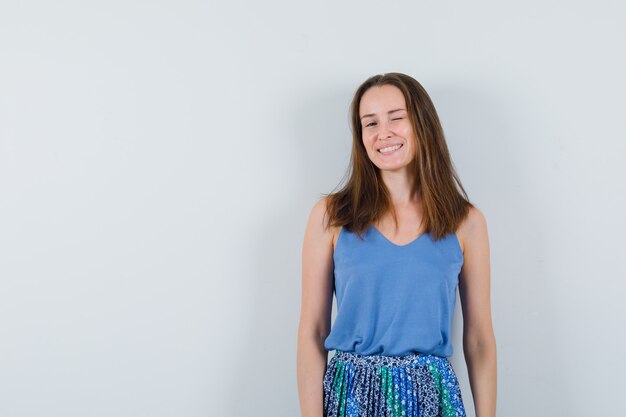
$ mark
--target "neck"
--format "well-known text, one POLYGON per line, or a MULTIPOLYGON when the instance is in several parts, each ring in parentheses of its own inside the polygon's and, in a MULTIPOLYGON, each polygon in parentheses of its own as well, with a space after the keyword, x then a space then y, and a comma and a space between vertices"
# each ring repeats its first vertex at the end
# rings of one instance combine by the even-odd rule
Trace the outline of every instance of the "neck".
POLYGON ((390 193, 392 202, 395 207, 401 207, 413 205, 419 202, 418 194, 413 191, 414 180, 412 176, 409 176, 405 169, 401 171, 381 171, 381 175, 384 182, 390 193))

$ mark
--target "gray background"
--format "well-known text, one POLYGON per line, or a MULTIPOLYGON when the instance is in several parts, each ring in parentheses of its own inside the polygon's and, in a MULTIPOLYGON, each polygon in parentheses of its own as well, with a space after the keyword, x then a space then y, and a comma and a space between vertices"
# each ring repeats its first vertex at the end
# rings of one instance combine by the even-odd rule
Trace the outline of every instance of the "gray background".
MULTIPOLYGON (((492 310, 498 349, 498 410, 500 416, 579 416, 619 414, 624 372, 624 236, 626 131, 624 126, 626 7, 622 1, 528 2, 374 2, 370 1, 322 2, 91 1, 2 1, 0 14, 0 416, 298 416, 295 357, 300 301, 301 244, 308 212, 315 201, 338 184, 347 166, 350 148, 348 105, 357 84, 375 73, 398 71, 412 75, 427 88, 440 114, 454 162, 470 197, 487 217, 492 255, 492 310)), ((475 415, 461 345, 462 317, 457 303, 453 360, 469 415, 475 415)))

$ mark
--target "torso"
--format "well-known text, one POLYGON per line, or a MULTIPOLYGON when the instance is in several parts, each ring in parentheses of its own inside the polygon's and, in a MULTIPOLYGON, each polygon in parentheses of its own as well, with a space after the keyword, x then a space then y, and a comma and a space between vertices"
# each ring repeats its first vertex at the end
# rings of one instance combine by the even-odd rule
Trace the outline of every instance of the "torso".
POLYGON ((364 354, 381 353, 391 355, 403 355, 409 352, 426 352, 443 356, 451 355, 452 351, 449 337, 457 290, 464 259, 462 240, 459 234, 444 237, 440 241, 436 241, 422 231, 418 231, 419 220, 416 215, 410 216, 398 212, 398 228, 396 234, 391 220, 374 222, 371 228, 365 231, 363 240, 338 226, 326 231, 328 240, 332 237, 333 253, 333 292, 337 302, 337 316, 330 332, 324 342, 324 348, 354 351, 364 354))
MULTIPOLYGON (((393 233, 393 225, 385 227, 381 221, 373 226, 390 241, 400 246, 411 242, 421 235, 424 232, 422 231, 416 235, 414 231, 410 230, 406 227, 402 228, 402 224, 407 223, 400 220, 400 232, 395 235, 393 233)), ((463 234, 465 220, 455 232, 459 241, 462 252, 465 254, 463 234)), ((332 247, 334 252, 339 235, 341 230, 341 226, 332 227, 333 240, 332 238, 332 247)))
POLYGON ((332 246, 333 252, 334 252, 336 245, 337 240, 339 236, 339 234, 341 230, 341 226, 337 226, 332 228, 333 239, 332 240, 332 246))

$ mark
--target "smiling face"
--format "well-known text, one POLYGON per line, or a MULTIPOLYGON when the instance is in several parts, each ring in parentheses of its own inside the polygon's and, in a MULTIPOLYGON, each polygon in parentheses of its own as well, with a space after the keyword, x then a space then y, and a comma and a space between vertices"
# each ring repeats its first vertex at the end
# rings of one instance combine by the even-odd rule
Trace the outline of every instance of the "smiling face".
POLYGON ((415 157, 416 137, 408 114, 404 97, 400 89, 392 85, 383 85, 370 88, 363 95, 360 102, 359 111, 362 129, 362 140, 369 157, 379 169, 389 171, 397 171, 405 169, 415 157))

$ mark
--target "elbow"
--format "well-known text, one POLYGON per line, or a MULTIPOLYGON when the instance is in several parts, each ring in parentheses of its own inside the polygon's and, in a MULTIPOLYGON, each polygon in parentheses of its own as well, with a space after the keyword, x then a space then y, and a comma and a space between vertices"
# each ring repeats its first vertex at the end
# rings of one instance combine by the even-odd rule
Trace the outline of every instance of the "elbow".
POLYGON ((308 343, 313 344, 319 346, 323 346, 324 342, 326 338, 329 333, 329 330, 326 325, 322 324, 312 325, 306 325, 301 322, 298 331, 298 339, 299 343, 308 343))
POLYGON ((479 334, 465 334, 463 338, 463 347, 465 354, 470 356, 490 354, 495 355, 497 349, 496 344, 495 336, 492 330, 480 332, 479 334))

